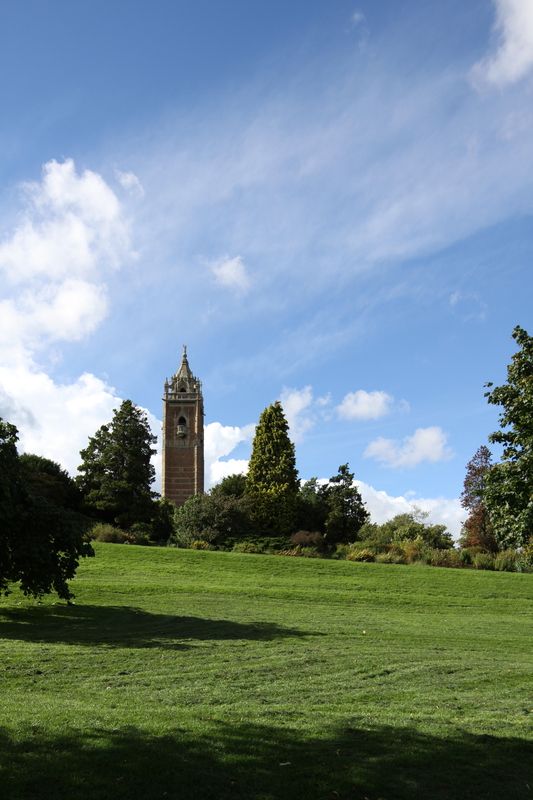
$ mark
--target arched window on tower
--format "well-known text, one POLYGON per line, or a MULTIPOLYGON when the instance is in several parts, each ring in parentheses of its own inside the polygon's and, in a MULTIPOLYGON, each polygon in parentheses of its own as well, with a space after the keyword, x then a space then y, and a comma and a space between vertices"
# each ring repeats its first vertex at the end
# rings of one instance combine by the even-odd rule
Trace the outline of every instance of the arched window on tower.
POLYGON ((176 435, 181 438, 184 438, 187 434, 187 422, 184 416, 180 416, 178 420, 176 431, 176 435))

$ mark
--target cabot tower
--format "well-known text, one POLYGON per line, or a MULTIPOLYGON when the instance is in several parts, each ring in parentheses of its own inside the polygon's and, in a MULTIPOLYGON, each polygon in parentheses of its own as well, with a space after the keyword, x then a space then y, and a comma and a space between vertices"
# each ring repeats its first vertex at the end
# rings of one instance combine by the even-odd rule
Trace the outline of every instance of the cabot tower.
POLYGON ((191 372, 187 358, 186 346, 184 346, 182 359, 179 369, 170 381, 165 380, 163 406, 162 480, 162 496, 167 498, 177 506, 182 506, 190 496, 204 491, 204 469, 203 400, 200 381, 191 372))

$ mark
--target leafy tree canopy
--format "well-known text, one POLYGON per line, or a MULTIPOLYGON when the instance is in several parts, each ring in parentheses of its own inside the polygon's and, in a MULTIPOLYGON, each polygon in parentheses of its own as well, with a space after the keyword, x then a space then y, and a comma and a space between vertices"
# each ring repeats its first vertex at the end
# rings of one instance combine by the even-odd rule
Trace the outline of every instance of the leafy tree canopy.
POLYGON ((314 477, 302 484, 300 488, 298 499, 298 528, 302 529, 309 532, 324 532, 326 523, 330 509, 328 502, 328 498, 330 493, 330 488, 328 484, 319 484, 318 479, 314 477))
POLYGON ((461 547, 481 547, 491 552, 497 552, 498 548, 488 511, 483 501, 483 494, 486 487, 486 479, 492 463, 492 455, 489 449, 483 445, 476 452, 474 456, 467 465, 463 491, 461 495, 461 504, 469 513, 468 519, 464 522, 460 541, 461 547))
POLYGON ((380 525, 373 523, 367 523, 361 528, 359 533, 361 538, 376 545, 386 545, 408 541, 422 540, 428 547, 436 549, 448 549, 454 546, 453 538, 444 525, 429 525, 425 522, 430 513, 415 506, 411 511, 400 514, 380 525))
POLYGON ((246 475, 236 473, 225 477, 215 486, 211 490, 211 495, 232 495, 238 497, 240 497, 244 495, 246 484, 246 475))
POLYGON ((533 530, 533 338, 518 325, 511 334, 519 347, 507 369, 507 382, 501 386, 492 388, 492 382, 485 385, 491 390, 485 393, 489 403, 503 407, 499 419, 500 429, 489 436, 489 441, 503 445, 502 460, 487 471, 482 497, 494 529, 494 536, 502 549, 524 545, 529 539, 533 530))
POLYGON ((277 401, 262 412, 256 429, 245 487, 245 493, 253 503, 253 519, 258 528, 268 535, 287 536, 294 532, 297 518, 298 476, 296 467, 294 446, 288 435, 288 425, 280 403, 277 401))
POLYGON ((80 452, 83 461, 78 469, 81 474, 76 481, 84 496, 83 508, 89 513, 126 528, 137 522, 149 522, 153 514, 153 500, 157 495, 150 489, 155 477, 155 471, 150 459, 156 451, 152 446, 157 440, 151 431, 146 413, 127 399, 115 411, 111 423, 102 426, 90 440, 88 447, 80 452))
POLYGON ((11 584, 18 583, 25 595, 39 597, 54 591, 63 599, 69 600, 72 596, 67 581, 73 578, 81 557, 94 555, 92 548, 83 539, 84 527, 75 513, 61 508, 25 480, 24 473, 16 447, 18 432, 16 427, 0 419, 0 593, 9 594, 11 584))
POLYGON ((354 482, 354 474, 349 472, 349 464, 339 466, 338 474, 332 477, 326 490, 327 503, 329 511, 325 524, 326 541, 330 544, 340 542, 349 542, 355 539, 360 528, 369 517, 369 513, 354 482))
POLYGON ((201 540, 201 541, 223 543, 229 539, 234 540, 242 537, 250 532, 250 502, 248 498, 218 493, 194 495, 188 499, 182 507, 175 509, 174 523, 175 531, 173 538, 178 544, 201 540))
POLYGON ((75 483, 74 479, 56 461, 34 454, 24 453, 19 456, 19 463, 25 479, 32 487, 34 491, 58 506, 75 509, 80 505, 81 494, 75 483))

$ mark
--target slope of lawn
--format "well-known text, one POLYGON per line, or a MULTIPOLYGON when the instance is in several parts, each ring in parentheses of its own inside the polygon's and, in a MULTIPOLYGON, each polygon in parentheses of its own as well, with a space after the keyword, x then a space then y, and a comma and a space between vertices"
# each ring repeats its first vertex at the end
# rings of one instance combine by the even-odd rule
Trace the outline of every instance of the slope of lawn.
POLYGON ((0 602, 0 796, 5 800, 45 800, 65 796, 70 800, 195 799, 288 800, 430 798, 533 798, 533 575, 456 570, 99 544, 94 559, 84 561, 73 584, 77 604, 69 607, 49 597, 40 605, 24 599, 18 590, 0 602))

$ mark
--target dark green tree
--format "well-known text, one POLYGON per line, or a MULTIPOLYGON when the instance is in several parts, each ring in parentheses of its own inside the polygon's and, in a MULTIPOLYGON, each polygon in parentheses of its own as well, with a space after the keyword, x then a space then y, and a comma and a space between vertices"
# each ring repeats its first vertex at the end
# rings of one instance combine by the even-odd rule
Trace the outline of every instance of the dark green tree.
POLYGON ((298 476, 296 467, 294 446, 288 435, 288 425, 280 403, 277 401, 262 412, 255 432, 248 474, 246 479, 245 496, 249 497, 253 505, 252 518, 259 531, 268 536, 288 536, 294 532, 297 520, 298 476))
POLYGON ((92 548, 83 538, 84 527, 79 518, 74 512, 66 510, 39 492, 35 486, 26 482, 16 447, 18 433, 16 427, 0 420, 0 593, 9 594, 11 584, 18 584, 26 596, 38 597, 55 591, 61 599, 69 600, 73 597, 67 582, 73 578, 81 557, 94 555, 92 548))
MULTIPOLYGON (((507 369, 507 381, 504 385, 493 388, 485 394, 489 403, 504 407, 499 419, 500 429, 489 436, 489 441, 503 445, 502 460, 487 471, 482 496, 483 502, 487 509, 494 529, 494 535, 501 549, 523 546, 531 537, 533 529, 533 338, 518 325, 512 335, 520 349, 513 355, 511 363, 507 369)), ((486 383, 487 388, 493 387, 493 383, 486 383)))
POLYGON ((354 483, 354 474, 349 472, 349 464, 339 466, 338 474, 331 478, 329 484, 327 492, 327 500, 329 511, 325 526, 325 533, 328 544, 354 541, 359 530, 368 518, 369 514, 358 490, 354 483))
POLYGON ((314 477, 302 484, 299 491, 298 500, 298 518, 297 527, 305 531, 324 533, 326 521, 330 510, 328 499, 331 488, 327 485, 322 485, 318 483, 318 479, 314 477))
POLYGON ((246 483, 246 475, 236 473, 225 477, 215 486, 211 490, 211 494, 232 495, 237 497, 241 497, 244 495, 246 483))
POLYGON ((232 544, 249 533, 250 525, 250 502, 248 498, 218 493, 216 494, 197 494, 189 498, 182 507, 175 509, 174 524, 175 528, 174 541, 184 544, 199 540, 223 544, 230 540, 232 544))
POLYGON ((174 515, 176 507, 167 497, 154 501, 153 505, 149 536, 151 541, 160 544, 168 541, 174 532, 174 515))
POLYGON ((128 529, 134 522, 150 522, 153 512, 153 500, 157 495, 150 489, 155 477, 155 471, 150 458, 156 451, 152 446, 157 440, 151 431, 146 413, 127 399, 115 410, 111 423, 102 426, 90 440, 88 447, 80 452, 83 461, 78 469, 81 474, 76 481, 84 496, 83 507, 87 512, 108 522, 113 522, 128 529))
POLYGON ((25 481, 32 486, 36 493, 44 497, 57 506, 76 510, 80 505, 81 493, 72 477, 58 463, 39 455, 27 453, 19 455, 19 462, 25 481))

